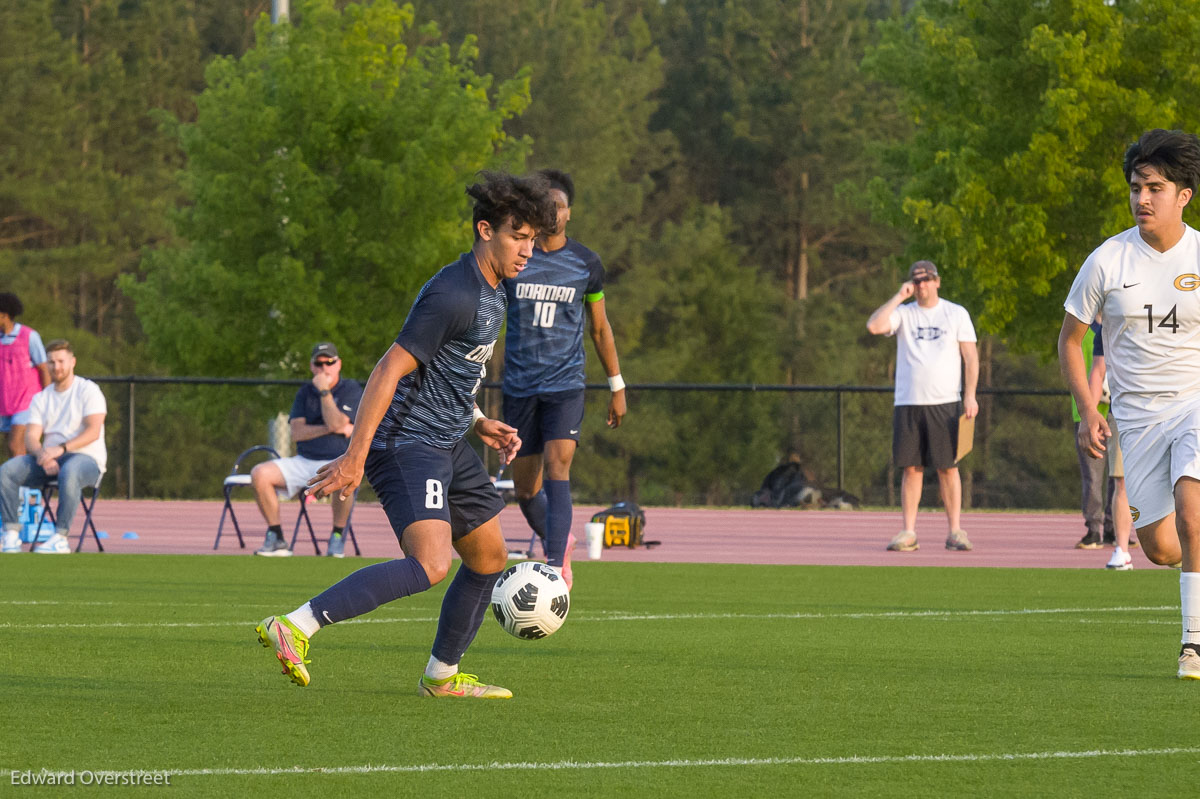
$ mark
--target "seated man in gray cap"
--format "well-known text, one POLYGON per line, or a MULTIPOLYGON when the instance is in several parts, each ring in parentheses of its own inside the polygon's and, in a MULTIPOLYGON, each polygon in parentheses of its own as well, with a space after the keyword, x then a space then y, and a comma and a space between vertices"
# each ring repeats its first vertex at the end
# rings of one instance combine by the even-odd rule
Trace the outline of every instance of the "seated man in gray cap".
MULTIPOLYGON (((341 362, 335 344, 323 342, 314 346, 310 361, 312 380, 297 392, 289 417, 291 436, 297 447, 297 455, 257 464, 251 471, 251 482, 259 508, 269 526, 264 544, 255 554, 270 557, 287 557, 293 554, 284 540, 280 520, 279 497, 292 497, 302 490, 321 466, 345 453, 362 393, 362 387, 354 380, 340 378, 341 362)), ((325 555, 339 558, 344 556, 343 531, 348 520, 352 498, 343 500, 336 494, 332 497, 333 527, 325 555)))

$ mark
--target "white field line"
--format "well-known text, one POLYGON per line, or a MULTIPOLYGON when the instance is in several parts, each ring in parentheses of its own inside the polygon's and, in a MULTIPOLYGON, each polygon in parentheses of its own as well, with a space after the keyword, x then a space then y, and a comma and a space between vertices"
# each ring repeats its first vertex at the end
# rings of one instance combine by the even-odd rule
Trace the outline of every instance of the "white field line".
MULTIPOLYGON (((915 754, 891 756, 857 755, 830 757, 733 758, 606 761, 495 762, 472 764, 422 764, 400 765, 374 764, 343 766, 302 766, 243 768, 172 769, 92 770, 91 775, 106 776, 153 773, 184 777, 197 776, 267 776, 321 774, 339 774, 519 771, 580 771, 614 769, 687 768, 761 766, 804 766, 877 765, 923 763, 971 763, 1041 761, 1116 758, 1157 757, 1200 754, 1200 747, 1167 748, 962 754, 915 754)), ((31 773, 48 776, 63 776, 80 773, 80 768, 72 771, 43 770, 31 773)), ((0 770, 0 776, 7 777, 13 770, 0 770)))
MULTIPOLYGON (((878 612, 738 614, 734 613, 640 614, 614 612, 571 618, 574 623, 677 620, 831 620, 854 619, 949 619, 976 617, 987 617, 1154 612, 1177 610, 1177 606, 1121 606, 1119 607, 992 610, 899 611, 878 612)), ((0 623, 0 629, 88 629, 111 628, 212 628, 254 625, 260 620, 248 621, 174 622, 144 622, 0 623)), ((436 616, 398 618, 392 617, 353 619, 342 624, 366 624, 423 623, 438 621, 436 616)))

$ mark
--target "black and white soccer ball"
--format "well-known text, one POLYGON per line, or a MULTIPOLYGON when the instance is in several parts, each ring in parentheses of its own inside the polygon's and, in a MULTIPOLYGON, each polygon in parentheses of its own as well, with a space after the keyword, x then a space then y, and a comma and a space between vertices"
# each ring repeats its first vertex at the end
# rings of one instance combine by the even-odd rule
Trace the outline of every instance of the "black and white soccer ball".
POLYGON ((503 572, 494 587, 491 600, 492 611, 501 626, 513 636, 525 639, 536 639, 546 637, 560 628, 567 617, 570 604, 569 591, 565 582, 558 570, 539 562, 524 560, 503 572))

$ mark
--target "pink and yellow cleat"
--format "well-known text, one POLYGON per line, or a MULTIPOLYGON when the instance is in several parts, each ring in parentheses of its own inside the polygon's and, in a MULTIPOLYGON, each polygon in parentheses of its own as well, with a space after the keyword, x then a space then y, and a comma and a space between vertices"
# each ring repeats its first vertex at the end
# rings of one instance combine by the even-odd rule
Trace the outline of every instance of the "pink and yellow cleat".
POLYGON ((433 680, 423 675, 419 682, 418 689, 419 695, 436 698, 461 698, 506 699, 512 698, 512 692, 505 688, 481 683, 475 675, 460 672, 450 677, 440 680, 433 680))
POLYGON ((282 667, 282 673, 289 676, 292 682, 302 687, 309 685, 311 679, 305 665, 312 662, 306 659, 309 647, 309 639, 284 616, 272 616, 266 618, 255 627, 259 641, 264 647, 274 648, 275 654, 282 667))

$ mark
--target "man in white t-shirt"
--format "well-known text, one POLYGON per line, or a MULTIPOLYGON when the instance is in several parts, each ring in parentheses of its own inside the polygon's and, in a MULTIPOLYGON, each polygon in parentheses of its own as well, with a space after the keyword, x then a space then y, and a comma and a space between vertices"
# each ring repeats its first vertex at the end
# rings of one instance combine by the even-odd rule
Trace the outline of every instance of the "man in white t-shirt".
POLYGON ((95 382, 74 375, 76 359, 69 343, 61 338, 46 345, 51 384, 35 395, 30 406, 30 418, 25 432, 27 454, 10 459, 0 467, 0 517, 4 530, 0 543, 0 552, 20 552, 19 487, 41 488, 50 477, 58 477, 59 497, 55 534, 36 547, 35 553, 69 553, 68 533, 84 487, 95 485, 106 468, 106 450, 104 438, 105 398, 95 382))
POLYGON ((897 341, 893 449, 895 464, 903 469, 901 492, 903 528, 889 543, 887 550, 905 552, 918 550, 915 526, 926 467, 937 470, 941 496, 947 514, 948 528, 945 549, 966 552, 973 548, 960 524, 962 489, 956 461, 959 417, 974 418, 978 412, 976 390, 978 375, 977 339, 969 313, 963 307, 939 297, 940 279, 936 266, 930 261, 918 261, 910 267, 908 279, 891 299, 873 312, 866 327, 874 335, 896 335, 897 341), (912 296, 917 302, 903 304, 912 296))
POLYGON ((1102 336, 1111 395, 1111 413, 1117 424, 1130 509, 1145 555, 1157 565, 1181 565, 1180 588, 1183 636, 1177 675, 1182 679, 1200 680, 1200 291, 1200 233, 1183 223, 1182 214, 1200 182, 1200 138, 1180 131, 1151 130, 1126 150, 1123 166, 1136 226, 1112 237, 1094 250, 1081 267, 1064 305, 1066 311, 1058 343, 1060 366, 1073 396, 1085 414, 1078 432, 1080 446, 1095 458, 1103 457, 1112 429, 1093 405, 1079 345, 1090 322, 1102 312, 1104 320, 1102 336))

